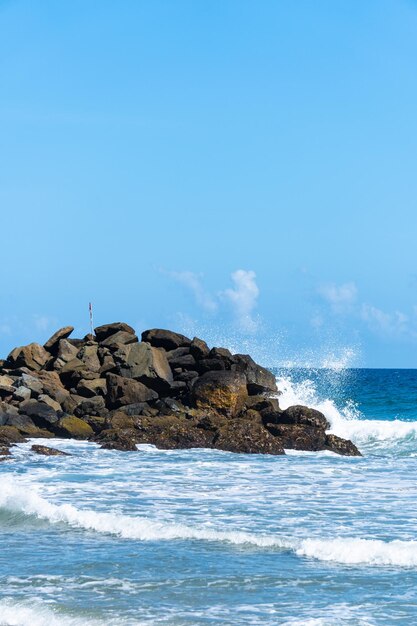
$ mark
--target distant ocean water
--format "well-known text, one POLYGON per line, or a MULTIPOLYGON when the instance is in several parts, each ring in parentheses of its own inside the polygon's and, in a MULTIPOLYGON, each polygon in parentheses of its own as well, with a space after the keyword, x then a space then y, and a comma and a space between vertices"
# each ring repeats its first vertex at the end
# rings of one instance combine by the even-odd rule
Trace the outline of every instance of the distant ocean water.
POLYGON ((290 451, 286 457, 239 455, 211 450, 159 451, 151 446, 142 446, 137 454, 102 450, 92 443, 56 440, 51 444, 74 454, 70 457, 40 457, 29 452, 30 442, 14 449, 14 460, 0 463, 0 624, 32 626, 129 625, 206 626, 210 625, 315 626, 352 625, 411 625, 417 622, 417 370, 334 370, 289 369, 276 371, 282 407, 302 403, 324 411, 336 434, 352 439, 363 452, 364 458, 345 458, 329 453, 305 453, 290 451))

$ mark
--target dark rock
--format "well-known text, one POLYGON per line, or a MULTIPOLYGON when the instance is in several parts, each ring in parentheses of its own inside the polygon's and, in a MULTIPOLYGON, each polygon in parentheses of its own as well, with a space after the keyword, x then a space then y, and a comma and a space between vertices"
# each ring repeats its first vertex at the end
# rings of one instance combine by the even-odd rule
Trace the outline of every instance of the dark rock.
POLYGON ((139 403, 134 403, 122 406, 122 410, 126 415, 131 416, 136 416, 141 415, 147 412, 150 408, 148 403, 146 402, 137 402, 139 403))
POLYGON ((113 374, 107 374, 108 396, 108 403, 111 408, 117 408, 126 405, 151 401, 158 399, 158 394, 154 391, 138 381, 113 374))
POLYGON ((121 322, 106 324, 95 328, 95 334, 99 343, 118 332, 125 332, 135 336, 135 331, 132 327, 125 323, 121 322))
POLYGON ((186 371, 175 375, 175 380, 177 381, 181 381, 187 383, 188 383, 198 378, 198 372, 194 371, 186 371))
POLYGON ((278 399, 273 398, 269 398, 264 395, 258 395, 254 396, 249 396, 246 401, 246 409, 253 409, 259 411, 264 411, 270 413, 276 413, 280 411, 278 399))
POLYGON ((160 329, 153 329, 142 332, 142 341, 149 343, 153 346, 159 348, 163 348, 169 351, 181 347, 189 347, 191 344, 191 340, 183 335, 168 330, 160 329))
POLYGON ((40 394, 38 397, 38 401, 43 403, 47 405, 57 412, 60 412, 62 409, 61 405, 56 401, 51 398, 46 394, 40 394))
POLYGON ((90 372, 98 373, 100 372, 101 364, 98 355, 98 345, 96 344, 83 346, 77 353, 77 357, 84 365, 84 369, 90 372))
POLYGON ((306 425, 317 428, 326 429, 330 428, 330 424, 324 415, 317 410, 300 405, 294 405, 281 412, 277 413, 274 420, 270 419, 269 421, 273 423, 306 425))
POLYGON ((234 368, 245 373, 248 387, 248 393, 251 395, 256 395, 263 392, 276 393, 277 391, 276 379, 273 373, 258 364, 248 355, 237 354, 233 356, 234 368))
POLYGON ((235 420, 231 420, 224 426, 219 429, 214 440, 214 447, 221 450, 238 453, 266 454, 279 455, 285 454, 283 446, 280 440, 271 435, 260 423, 253 423, 252 421, 244 419, 239 419, 235 420))
POLYGON ((220 360, 224 361, 226 365, 226 369, 230 369, 230 365, 232 364, 233 360, 233 355, 228 349, 224 348, 215 347, 210 350, 209 354, 209 358, 212 359, 220 360))
POLYGON ((363 456, 358 449, 350 440, 346 440, 337 436, 329 433, 326 437, 325 448, 326 449, 335 453, 346 456, 363 456))
POLYGON ((224 360, 220 359, 205 358, 198 361, 196 367, 197 371, 201 374, 211 371, 219 371, 226 370, 226 364, 224 360))
POLYGON ((325 449, 326 439, 326 434, 324 429, 303 425, 277 424, 267 424, 267 428, 271 434, 280 439, 284 448, 289 449, 294 449, 308 451, 319 451, 325 449))
MULTIPOLYGON (((166 352, 166 356, 168 361, 174 360, 178 358, 186 355, 190 355, 190 348, 186 347, 182 347, 166 352)), ((171 364, 170 362, 171 367, 173 367, 171 364)))
POLYGON ((59 418, 56 411, 48 405, 36 400, 30 400, 21 405, 21 413, 30 417, 31 417, 36 427, 49 429, 51 425, 57 422, 59 418))
POLYGON ((194 404, 198 408, 214 409, 215 411, 219 411, 229 416, 236 416, 244 407, 247 396, 246 381, 245 375, 239 372, 223 371, 216 372, 208 372, 197 379, 192 388, 192 396, 194 404))
POLYGON ((64 365, 75 358, 78 352, 79 348, 75 346, 69 341, 65 339, 61 339, 58 344, 57 351, 57 357, 54 362, 53 367, 56 371, 60 371, 64 365))
POLYGON ((79 404, 77 406, 74 411, 74 415, 78 417, 82 417, 86 415, 95 416, 99 416, 103 415, 106 411, 105 399, 101 396, 95 396, 84 400, 79 404))
POLYGON ((47 456, 70 456, 70 454, 59 450, 57 449, 41 445, 32 445, 31 447, 31 451, 35 452, 37 454, 47 456))
POLYGON ((206 342, 196 337, 194 337, 190 345, 190 352, 194 357, 197 360, 208 357, 210 350, 206 342))
POLYGON ((58 350, 59 343, 61 339, 66 339, 73 331, 75 327, 67 326, 60 329, 53 334, 44 345, 44 348, 52 354, 55 354, 58 350))
POLYGON ((181 368, 187 370, 195 370, 196 365, 196 361, 194 357, 190 354, 185 355, 174 358, 169 361, 170 366, 172 369, 177 368, 181 368))

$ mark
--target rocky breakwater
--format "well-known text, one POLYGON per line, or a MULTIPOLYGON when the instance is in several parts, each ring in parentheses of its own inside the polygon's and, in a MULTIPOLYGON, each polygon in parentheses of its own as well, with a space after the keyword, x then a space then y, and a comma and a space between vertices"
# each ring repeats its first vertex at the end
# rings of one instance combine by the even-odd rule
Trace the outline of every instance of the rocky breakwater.
POLYGON ((137 444, 148 443, 164 449, 209 448, 245 453, 284 454, 284 448, 315 451, 328 450, 345 455, 360 455, 353 443, 325 432, 330 426, 324 415, 303 405, 280 410, 275 377, 270 371, 254 362, 249 355, 235 354, 224 348, 209 348, 203 340, 160 329, 143 331, 140 342, 132 327, 124 323, 114 323, 96 327, 95 334, 79 339, 70 338, 73 327, 60 328, 43 346, 35 343, 16 348, 0 364, 0 454, 6 455, 11 445, 31 437, 60 437, 93 440, 106 449, 135 450, 137 444))

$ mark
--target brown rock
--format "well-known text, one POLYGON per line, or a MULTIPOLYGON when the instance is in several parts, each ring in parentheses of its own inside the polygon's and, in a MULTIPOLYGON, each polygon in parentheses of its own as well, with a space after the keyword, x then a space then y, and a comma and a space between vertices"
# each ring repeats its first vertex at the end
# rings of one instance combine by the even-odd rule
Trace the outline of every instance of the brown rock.
POLYGON ((325 449, 326 441, 326 434, 324 429, 303 425, 275 424, 267 424, 267 428, 271 434, 280 439, 284 448, 289 449, 294 449, 308 451, 319 451, 325 449))
POLYGON ((38 370, 42 368, 50 358, 49 353, 40 345, 36 343, 32 343, 28 345, 16 348, 8 355, 7 361, 15 368, 22 367, 26 367, 32 370, 38 370))
POLYGON ((309 426, 317 428, 326 429, 330 428, 330 424, 324 415, 317 410, 300 405, 294 405, 281 412, 277 413, 274 420, 270 419, 269 421, 273 423, 288 424, 296 424, 309 426))
POLYGON ((326 449, 335 453, 346 456, 363 456, 358 449, 350 440, 346 440, 337 436, 329 433, 326 437, 325 448, 326 449))
POLYGON ((222 371, 208 372, 196 380, 192 389, 192 396, 194 404, 198 408, 210 408, 232 417, 238 414, 244 406, 247 398, 246 378, 241 372, 222 371))
POLYGON ((120 331, 111 335, 107 338, 101 342, 101 346, 106 347, 110 349, 116 350, 121 345, 127 345, 138 342, 137 336, 128 332, 120 331))
POLYGON ((52 448, 45 446, 36 444, 31 446, 31 451, 32 451, 40 455, 49 456, 70 456, 70 454, 59 450, 54 448, 52 448))
POLYGON ((57 436, 68 438, 81 439, 81 440, 90 438, 94 433, 92 428, 84 421, 74 416, 64 416, 57 423, 53 425, 53 430, 57 436))
POLYGON ((206 342, 196 337, 194 337, 190 345, 190 352, 197 360, 208 357, 210 350, 206 342))
POLYGON ((105 378, 98 378, 91 380, 86 380, 82 379, 77 386, 77 391, 79 395, 87 397, 92 397, 98 395, 106 396, 107 390, 107 384, 105 378))
POLYGON ((106 324, 95 328, 95 334, 98 341, 101 342, 108 338, 109 336, 113 335, 118 332, 125 332, 130 334, 135 335, 135 331, 132 327, 125 323, 121 322, 115 322, 117 323, 106 324))
POLYGON ((53 334, 44 345, 44 348, 51 353, 55 353, 58 349, 58 345, 61 339, 66 339, 73 331, 75 327, 69 326, 60 329, 53 334))
POLYGON ((276 393, 277 391, 276 379, 273 373, 267 369, 259 365, 248 355, 237 354, 233 356, 234 363, 233 368, 234 368, 245 373, 248 387, 248 393, 251 395, 256 395, 263 392, 272 393, 276 393))

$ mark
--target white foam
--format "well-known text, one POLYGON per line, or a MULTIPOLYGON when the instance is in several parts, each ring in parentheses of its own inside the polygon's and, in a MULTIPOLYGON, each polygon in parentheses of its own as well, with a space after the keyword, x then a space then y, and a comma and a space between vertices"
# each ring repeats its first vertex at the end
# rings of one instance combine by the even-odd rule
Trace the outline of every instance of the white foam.
POLYGON ((347 403, 341 412, 332 400, 320 398, 312 381, 308 379, 298 383, 294 382, 288 377, 279 377, 277 381, 278 387, 282 394, 279 398, 280 406, 284 409, 290 406, 299 404, 309 406, 322 412, 327 418, 331 425, 330 432, 353 441, 358 445, 377 444, 389 443, 392 447, 397 443, 413 441, 417 442, 417 422, 408 422, 400 420, 385 421, 381 420, 369 420, 361 419, 359 411, 352 403, 347 403))
POLYGON ((135 517, 119 514, 79 509, 69 504, 58 505, 49 502, 37 493, 36 485, 20 486, 5 477, 2 483, 0 498, 0 507, 44 519, 53 524, 65 523, 73 527, 117 536, 126 539, 146 541, 195 540, 214 542, 225 542, 237 545, 248 545, 264 548, 272 548, 289 550, 300 556, 310 557, 324 561, 330 561, 345 564, 390 565, 410 567, 417 567, 417 541, 404 541, 396 540, 389 542, 378 540, 354 538, 336 538, 328 539, 314 538, 300 539, 258 534, 237 530, 219 530, 205 526, 197 528, 178 523, 163 523, 143 517, 135 517))
POLYGON ((411 567, 417 567, 417 541, 406 541, 396 540, 388 542, 377 540, 354 538, 335 538, 330 540, 316 539, 310 539, 304 540, 296 551, 296 555, 315 558, 321 560, 353 565, 377 565, 411 567))
MULTIPOLYGON (((22 601, 17 601, 9 599, 0 600, 0 626, 100 626, 104 626, 104 622, 95 620, 92 621, 83 617, 73 617, 66 615, 60 614, 56 608, 50 605, 41 602, 34 599, 22 601)), ((107 624, 112 624, 116 625, 116 622, 107 622, 107 624)))

